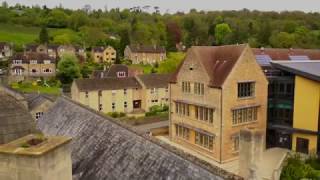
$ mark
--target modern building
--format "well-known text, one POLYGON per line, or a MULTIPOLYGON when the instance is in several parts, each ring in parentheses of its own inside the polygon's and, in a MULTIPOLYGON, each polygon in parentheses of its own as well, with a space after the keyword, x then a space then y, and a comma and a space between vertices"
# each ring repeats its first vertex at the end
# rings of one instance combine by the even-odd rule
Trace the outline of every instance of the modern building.
POLYGON ((185 58, 173 77, 170 84, 170 95, 169 132, 170 140, 187 148, 210 158, 220 163, 223 163, 238 159, 239 155, 239 134, 241 129, 248 128, 260 130, 265 137, 266 126, 267 94, 268 82, 256 60, 251 48, 247 45, 228 45, 226 46, 194 46, 189 49, 185 58))
POLYGON ((12 56, 12 52, 11 45, 8 43, 4 42, 0 42, 0 60, 4 60, 10 58, 8 57, 12 56))
POLYGON ((54 58, 50 57, 46 54, 42 53, 16 53, 10 60, 10 76, 14 77, 18 77, 15 79, 27 78, 52 77, 56 75, 56 62, 54 58))
POLYGON ((277 69, 279 73, 276 77, 270 78, 271 80, 269 88, 268 120, 268 145, 271 147, 281 147, 290 149, 297 152, 314 154, 320 152, 320 141, 319 137, 320 127, 320 61, 307 61, 274 61, 271 63, 273 68, 277 69))
POLYGON ((131 60, 133 64, 154 64, 159 63, 166 59, 166 51, 164 47, 158 46, 156 45, 152 46, 132 45, 127 45, 124 51, 124 55, 125 59, 131 60))
POLYGON ((94 62, 99 63, 114 63, 116 59, 116 51, 113 47, 109 46, 105 47, 96 47, 92 48, 92 52, 91 52, 94 62))

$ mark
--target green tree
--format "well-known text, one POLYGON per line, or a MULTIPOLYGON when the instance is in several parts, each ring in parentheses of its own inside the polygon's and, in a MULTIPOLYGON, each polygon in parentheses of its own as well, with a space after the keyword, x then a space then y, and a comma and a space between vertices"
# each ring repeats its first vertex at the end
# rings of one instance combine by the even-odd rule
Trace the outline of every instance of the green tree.
POLYGON ((68 84, 72 83, 73 80, 80 77, 81 76, 80 72, 80 68, 78 64, 78 60, 77 60, 76 56, 75 56, 71 54, 63 54, 61 59, 58 64, 58 73, 57 75, 60 80, 63 84, 68 84))
POLYGON ((224 23, 216 25, 215 30, 215 37, 216 43, 220 45, 225 43, 225 39, 227 35, 228 35, 232 32, 231 29, 228 24, 224 23))
POLYGON ((125 29, 121 31, 120 34, 120 41, 119 48, 121 57, 123 57, 123 54, 125 49, 127 45, 130 45, 130 41, 129 34, 128 30, 125 29))
POLYGON ((48 32, 46 28, 47 27, 42 27, 42 28, 39 34, 39 39, 40 43, 45 44, 45 43, 49 43, 49 37, 48 32))
POLYGON ((78 31, 80 27, 85 26, 89 21, 89 19, 87 15, 82 11, 78 10, 79 11, 75 11, 70 17, 69 22, 69 27, 74 30, 77 31, 78 31))
POLYGON ((290 34, 286 32, 282 32, 278 33, 274 32, 276 33, 273 33, 269 40, 272 47, 279 48, 291 48, 295 43, 295 38, 293 34, 290 34))
POLYGON ((65 28, 67 26, 68 22, 68 16, 63 10, 59 9, 56 9, 52 10, 49 14, 49 16, 47 20, 47 25, 48 27, 57 28, 65 28))

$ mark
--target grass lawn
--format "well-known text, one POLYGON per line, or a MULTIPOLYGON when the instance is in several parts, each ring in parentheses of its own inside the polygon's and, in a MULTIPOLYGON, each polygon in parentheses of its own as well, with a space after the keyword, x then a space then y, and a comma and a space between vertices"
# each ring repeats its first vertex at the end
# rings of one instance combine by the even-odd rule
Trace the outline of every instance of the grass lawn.
MULTIPOLYGON (((158 67, 159 68, 154 68, 157 73, 165 74, 166 73, 171 73, 175 71, 180 63, 181 63, 185 56, 185 53, 179 52, 169 52, 167 56, 167 59, 160 63, 158 67)), ((150 74, 152 71, 152 67, 151 65, 133 64, 129 66, 131 67, 141 69, 142 69, 145 74, 150 74)))
POLYGON ((47 87, 34 84, 33 84, 30 82, 25 82, 21 83, 13 83, 11 84, 11 88, 15 89, 23 93, 35 93, 39 92, 45 94, 56 95, 60 95, 61 93, 61 91, 59 87, 47 87))

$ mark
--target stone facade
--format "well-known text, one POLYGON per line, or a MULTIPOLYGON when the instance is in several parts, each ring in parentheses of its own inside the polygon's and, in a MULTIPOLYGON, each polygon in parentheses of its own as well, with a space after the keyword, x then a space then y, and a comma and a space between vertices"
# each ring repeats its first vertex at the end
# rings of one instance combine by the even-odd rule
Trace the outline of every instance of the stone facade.
POLYGON ((93 48, 91 53, 93 58, 94 62, 99 63, 114 63, 116 59, 116 51, 113 47, 109 46, 107 47, 97 47, 93 48))
POLYGON ((8 43, 2 42, 0 42, 0 60, 8 59, 11 55, 12 57, 12 51, 11 47, 8 43))
POLYGON ((134 49, 128 45, 125 49, 124 53, 124 57, 129 60, 131 60, 133 64, 152 64, 159 63, 166 59, 166 52, 163 47, 162 50, 158 50, 156 49, 160 47, 148 47, 134 48, 134 49))
POLYGON ((233 52, 235 48, 237 49, 242 48, 236 59, 233 66, 229 66, 219 73, 219 77, 227 70, 226 78, 218 88, 211 85, 213 80, 218 78, 206 72, 218 71, 218 67, 212 70, 207 71, 207 63, 215 59, 210 59, 206 62, 200 58, 206 58, 211 56, 197 56, 204 53, 196 52, 203 47, 192 48, 188 51, 187 56, 176 74, 176 81, 170 84, 170 127, 169 131, 171 140, 179 143, 202 154, 222 163, 237 159, 239 151, 239 133, 242 128, 253 127, 261 130, 265 132, 266 125, 267 81, 253 54, 248 46, 241 45, 242 47, 233 46, 219 47, 219 50, 210 49, 207 51, 217 51, 218 56, 223 59, 216 60, 216 64, 223 63, 220 67, 228 63, 223 58, 224 54, 218 54, 220 50, 225 52, 227 57, 227 51, 233 52), (233 113, 238 109, 244 109, 251 108, 256 109, 257 113, 256 120, 244 123, 233 124, 233 113), (254 95, 247 98, 238 98, 238 84, 242 82, 254 82, 254 95), (177 127, 182 127, 187 129, 184 138, 177 135, 178 132, 177 127), (195 93, 196 83, 204 84, 203 93, 195 93), (190 82, 189 92, 183 92, 182 82, 190 82), (185 105, 189 105, 189 111, 183 110, 182 115, 179 109, 179 104, 185 105), (203 111, 203 119, 208 118, 208 121, 198 120, 203 111), (202 141, 209 142, 202 145, 202 141))
POLYGON ((35 137, 33 135, 29 135, 22 138, 4 145, 0 147, 0 179, 7 180, 65 180, 72 180, 72 171, 71 152, 69 143, 71 139, 62 137, 47 137, 47 140, 37 145, 26 148, 20 147, 22 143, 35 137))

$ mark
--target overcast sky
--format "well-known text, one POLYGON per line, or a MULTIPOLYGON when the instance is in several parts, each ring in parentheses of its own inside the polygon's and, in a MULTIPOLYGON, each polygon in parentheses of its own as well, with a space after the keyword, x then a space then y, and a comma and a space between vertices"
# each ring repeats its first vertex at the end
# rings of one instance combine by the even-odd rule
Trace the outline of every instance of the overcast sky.
POLYGON ((107 5, 108 9, 115 8, 128 8, 136 6, 142 7, 148 5, 152 7, 159 6, 162 12, 166 12, 168 9, 170 13, 178 11, 188 11, 193 8, 200 10, 237 10, 245 8, 252 10, 254 9, 266 11, 271 10, 277 11, 290 10, 299 10, 309 12, 320 12, 320 0, 6 0, 11 5, 18 3, 28 5, 46 5, 49 7, 53 7, 57 6, 61 3, 63 7, 71 8, 76 9, 81 8, 88 3, 91 7, 96 9, 100 8, 103 9, 107 5))

